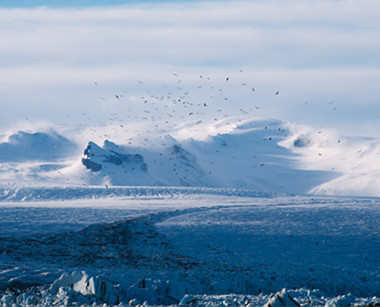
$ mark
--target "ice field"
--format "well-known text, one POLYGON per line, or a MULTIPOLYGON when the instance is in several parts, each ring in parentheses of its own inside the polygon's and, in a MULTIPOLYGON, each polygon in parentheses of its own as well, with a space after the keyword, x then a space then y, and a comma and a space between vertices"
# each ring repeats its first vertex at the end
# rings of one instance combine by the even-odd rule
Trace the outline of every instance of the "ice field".
POLYGON ((369 306, 380 303, 379 292, 380 214, 378 198, 360 198, 309 196, 263 195, 244 195, 243 191, 223 189, 216 190, 155 188, 126 188, 119 188, 118 196, 104 196, 108 189, 96 189, 92 199, 76 199, 62 188, 51 188, 51 193, 56 193, 57 199, 31 199, 27 201, 2 201, 0 212, 0 244, 1 258, 0 286, 3 306, 38 304, 45 306, 56 305, 130 305, 143 304, 147 305, 196 304, 201 306, 238 305, 262 306, 277 299, 271 295, 289 296, 302 306, 369 306))

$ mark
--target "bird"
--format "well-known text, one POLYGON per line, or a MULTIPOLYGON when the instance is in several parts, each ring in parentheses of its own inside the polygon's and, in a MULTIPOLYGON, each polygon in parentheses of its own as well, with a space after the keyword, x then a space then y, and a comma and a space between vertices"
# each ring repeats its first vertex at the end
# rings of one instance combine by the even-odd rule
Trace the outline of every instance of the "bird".
POLYGON ((279 91, 278 91, 274 94, 277 95, 279 94, 279 91))

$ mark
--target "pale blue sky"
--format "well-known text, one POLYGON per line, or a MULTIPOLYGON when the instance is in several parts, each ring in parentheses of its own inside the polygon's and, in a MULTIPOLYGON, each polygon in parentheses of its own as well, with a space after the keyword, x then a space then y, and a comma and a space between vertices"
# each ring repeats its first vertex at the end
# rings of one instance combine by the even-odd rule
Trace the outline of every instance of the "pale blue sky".
MULTIPOLYGON (((0 7, 11 8, 22 7, 27 8, 43 6, 63 8, 74 7, 85 7, 104 6, 123 5, 127 4, 146 3, 155 3, 159 2, 172 3, 179 2, 178 0, 64 0, 66 1, 58 0, 2 0, 0 3, 0 7)), ((201 1, 203 0, 182 0, 181 2, 194 2, 201 1)))
MULTIPOLYGON (((76 123, 81 120, 80 114, 91 112, 94 121, 101 121, 105 111, 121 111, 114 94, 125 93, 125 103, 133 105, 134 97, 150 94, 160 96, 171 89, 173 93, 178 85, 173 73, 180 75, 182 88, 191 90, 198 103, 212 96, 214 107, 204 116, 214 117, 213 112, 220 107, 230 115, 240 115, 240 110, 260 108, 249 114, 259 117, 269 117, 321 127, 329 126, 351 133, 357 131, 370 134, 379 130, 380 98, 379 82, 380 78, 380 42, 378 38, 380 31, 380 2, 376 0, 353 1, 303 0, 278 1, 274 0, 252 1, 168 1, 164 3, 160 1, 107 1, 107 4, 131 3, 123 6, 91 7, 78 9, 69 7, 9 9, 0 8, 0 129, 27 120, 46 120, 54 123, 69 122, 76 123), (211 88, 222 88, 230 96, 228 101, 212 92, 211 88), (211 78, 201 80, 199 74, 211 78), (228 75, 230 82, 224 82, 228 75)), ((1 1, 2 5, 20 6, 24 3, 45 4, 37 1, 1 1)), ((90 2, 97 5, 106 2, 90 0, 74 2, 83 6, 90 2)), ((55 1, 67 6, 74 1, 55 1)))

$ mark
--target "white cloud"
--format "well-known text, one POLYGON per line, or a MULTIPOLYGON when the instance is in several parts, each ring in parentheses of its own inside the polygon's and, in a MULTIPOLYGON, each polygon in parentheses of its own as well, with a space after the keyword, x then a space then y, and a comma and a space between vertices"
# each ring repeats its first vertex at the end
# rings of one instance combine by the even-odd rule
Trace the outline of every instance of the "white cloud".
POLYGON ((98 120, 105 114, 99 98, 111 101, 116 93, 126 90, 132 95, 139 95, 149 88, 160 96, 166 89, 161 88, 165 83, 172 89, 178 86, 172 72, 180 73, 184 88, 196 89, 200 74, 210 75, 212 80, 194 95, 200 100, 214 93, 203 90, 207 86, 224 87, 235 102, 215 101, 231 113, 239 113, 241 107, 260 105, 260 116, 282 116, 286 119, 343 127, 352 132, 352 117, 362 123, 372 119, 371 130, 376 123, 371 114, 378 114, 378 83, 380 71, 378 34, 380 30, 380 3, 374 0, 354 1, 272 1, 233 1, 135 5, 115 7, 72 9, 0 9, 0 89, 3 126, 28 116, 61 122, 78 121, 80 117, 74 114, 68 118, 67 113, 82 113, 90 110, 98 120), (256 88, 255 96, 241 88, 241 82, 256 88), (331 99, 338 106, 334 114, 326 106, 331 99), (224 82, 225 76, 232 76, 229 85, 224 82), (275 98, 273 93, 278 90, 281 94, 275 98), (144 86, 140 85, 136 80, 144 80, 144 86), (304 108, 306 100, 310 109, 304 108))

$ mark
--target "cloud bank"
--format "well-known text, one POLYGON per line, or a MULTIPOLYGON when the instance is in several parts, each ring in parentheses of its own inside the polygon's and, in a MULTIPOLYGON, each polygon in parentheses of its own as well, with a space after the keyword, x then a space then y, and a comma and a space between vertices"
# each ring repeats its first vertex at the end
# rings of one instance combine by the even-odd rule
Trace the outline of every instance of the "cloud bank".
MULTIPOLYGON (((132 4, 123 6, 82 8, 62 8, 0 9, 0 64, 1 122, 4 127, 16 121, 34 119, 48 119, 60 124, 80 124, 83 113, 90 113, 94 122, 104 120, 105 111, 104 101, 113 102, 114 94, 123 93, 128 97, 146 94, 147 90, 156 95, 166 95, 164 84, 172 90, 179 85, 190 90, 207 84, 201 82, 199 75, 208 76, 208 88, 226 87, 225 78, 231 78, 227 88, 222 89, 229 94, 229 101, 217 101, 230 115, 235 115, 243 108, 261 107, 255 115, 261 117, 280 117, 285 120, 337 127, 351 133, 359 131, 369 134, 379 127, 376 115, 380 112, 378 81, 380 76, 380 63, 378 59, 380 44, 378 38, 380 5, 377 1, 367 0, 359 4, 355 1, 273 1, 222 1, 132 4), (255 97, 242 88, 242 84, 255 89, 255 97), (181 84, 173 77, 173 73, 179 75, 181 84)), ((214 93, 198 90, 197 99, 201 100, 214 93)), ((124 112, 122 108, 113 104, 113 112, 124 112)))

